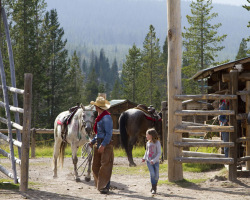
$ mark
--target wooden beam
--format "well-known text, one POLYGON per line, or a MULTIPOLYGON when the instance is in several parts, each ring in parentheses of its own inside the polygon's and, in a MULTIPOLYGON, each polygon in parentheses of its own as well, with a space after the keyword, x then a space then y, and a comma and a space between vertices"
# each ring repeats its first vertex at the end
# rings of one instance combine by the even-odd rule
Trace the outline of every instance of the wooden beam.
POLYGON ((242 138, 237 138, 236 142, 239 143, 246 142, 250 142, 250 137, 240 137, 242 138))
POLYGON ((233 164, 234 162, 232 158, 200 158, 202 157, 196 158, 192 158, 182 157, 179 157, 175 158, 175 161, 179 163, 199 163, 216 164, 233 164))
MULTIPOLYGON (((8 91, 13 92, 19 94, 24 94, 24 90, 15 88, 13 87, 6 86, 6 89, 7 87, 8 91)), ((0 89, 4 88, 2 87, 4 86, 0 85, 0 89)))
MULTIPOLYGON (((248 114, 250 111, 250 94, 247 94, 246 97, 246 105, 245 110, 246 114, 248 114)), ((246 144, 246 156, 250 156, 250 141, 247 141, 246 144)), ((246 137, 249 138, 250 136, 250 124, 248 123, 246 123, 246 137)), ((250 91, 250 81, 247 81, 246 84, 246 90, 249 91, 250 91)), ((246 163, 246 170, 250 170, 250 162, 249 159, 246 163)), ((247 117, 246 115, 246 120, 247 118, 247 117)))
MULTIPOLYGON (((10 178, 13 179, 15 178, 13 174, 14 173, 12 173, 5 168, 4 166, 0 165, 0 171, 10 178)), ((17 178, 17 183, 20 183, 20 179, 17 175, 16 180, 17 178)))
POLYGON ((240 157, 239 160, 242 161, 250 161, 250 156, 246 156, 244 157, 240 157))
POLYGON ((175 142, 174 145, 178 147, 233 147, 235 146, 233 142, 214 142, 210 141, 212 142, 175 142))
MULTIPOLYGON (((237 127, 237 122, 236 117, 238 113, 238 99, 234 99, 236 100, 231 100, 229 106, 230 104, 230 110, 234 110, 235 111, 235 115, 233 117, 232 114, 229 118, 229 121, 230 125, 235 127, 234 129, 234 133, 229 135, 229 142, 231 142, 235 143, 235 147, 233 148, 229 148, 229 157, 233 158, 234 159, 234 163, 229 165, 229 172, 228 177, 230 181, 234 181, 237 180, 237 163, 238 145, 236 141, 238 133, 237 132, 238 128, 237 127)), ((238 70, 235 69, 230 71, 230 90, 232 95, 235 95, 238 90, 239 74, 238 70)))
MULTIPOLYGON (((238 80, 243 81, 241 82, 246 81, 250 81, 250 73, 242 73, 244 74, 240 74, 238 78, 238 80)), ((222 82, 229 82, 233 79, 230 78, 230 74, 222 74, 222 82)))
POLYGON ((214 157, 225 158, 225 155, 223 154, 207 153, 200 152, 188 151, 182 151, 184 157, 211 157, 209 158, 214 157))
MULTIPOLYGON (((1 154, 6 157, 10 159, 11 159, 11 155, 7 152, 0 148, 0 154, 1 154)), ((21 160, 15 157, 14 158, 15 162, 20 165, 21 165, 21 160)))
MULTIPOLYGON (((10 111, 22 113, 24 113, 24 110, 22 108, 16 107, 9 105, 9 107, 10 111)), ((5 108, 5 103, 1 101, 0 102, 0 107, 5 108)))
POLYGON ((236 119, 238 120, 242 120, 247 119, 248 114, 246 113, 240 113, 236 115, 236 119))
POLYGON ((230 99, 236 99, 237 97, 237 95, 227 95, 211 94, 204 94, 200 95, 176 95, 174 96, 175 100, 191 100, 189 99, 196 100, 213 100, 230 99))
POLYGON ((182 110, 182 105, 181 101, 175 101, 174 96, 176 95, 180 95, 182 91, 181 84, 181 79, 182 57, 182 42, 181 19, 181 5, 180 0, 167 0, 167 13, 168 35, 167 34, 168 42, 168 62, 167 69, 168 91, 168 105, 172 105, 168 107, 168 152, 168 179, 170 182, 175 181, 182 180, 183 176, 182 163, 175 163, 174 160, 175 157, 181 157, 181 149, 174 146, 174 142, 183 140, 181 134, 174 134, 174 130, 175 126, 180 125, 183 117, 175 115, 175 110, 182 110))
POLYGON ((31 115, 32 95, 32 81, 33 75, 29 73, 26 73, 24 79, 24 91, 25 91, 23 99, 24 99, 24 110, 23 123, 22 146, 21 153, 22 151, 21 159, 22 163, 21 168, 21 181, 19 189, 22 192, 27 191, 28 187, 29 167, 29 151, 30 145, 31 125, 31 115))
MULTIPOLYGON (((18 146, 16 147, 21 147, 22 146, 22 142, 18 141, 14 139, 12 139, 13 145, 18 146)), ((7 142, 9 142, 10 138, 9 140, 9 137, 8 137, 2 133, 0 131, 0 139, 2 139, 6 141, 7 142)))
MULTIPOLYGON (((14 122, 10 121, 10 123, 12 126, 13 127, 19 130, 22 130, 24 128, 22 126, 14 122)), ((0 121, 3 123, 7 124, 8 122, 8 120, 4 118, 0 117, 0 121)))
POLYGON ((182 138, 182 142, 212 142, 210 141, 217 142, 222 142, 222 140, 217 140, 205 139, 191 138, 182 138))
POLYGON ((175 127, 175 132, 178 133, 195 132, 234 132, 234 127, 232 126, 218 126, 213 125, 209 126, 179 126, 175 127))
POLYGON ((210 110, 212 111, 208 110, 178 110, 174 112, 176 113, 174 114, 181 116, 200 115, 205 116, 209 115, 209 116, 226 115, 235 115, 235 111, 231 110, 210 110))

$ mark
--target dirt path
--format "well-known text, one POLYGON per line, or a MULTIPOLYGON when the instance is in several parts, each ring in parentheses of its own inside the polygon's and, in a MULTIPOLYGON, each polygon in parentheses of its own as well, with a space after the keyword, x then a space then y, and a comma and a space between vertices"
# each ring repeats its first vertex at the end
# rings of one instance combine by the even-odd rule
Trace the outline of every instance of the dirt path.
MULTIPOLYGON (((158 186, 158 194, 153 196, 149 191, 150 190, 149 173, 145 176, 124 174, 123 175, 117 174, 112 175, 111 183, 112 189, 108 195, 104 195, 99 193, 94 186, 93 177, 90 182, 85 182, 84 177, 82 177, 80 182, 75 182, 72 174, 73 166, 70 158, 66 158, 64 168, 58 172, 59 178, 53 179, 51 163, 51 158, 30 159, 30 171, 29 190, 23 194, 18 191, 12 190, 4 190, 0 188, 0 195, 1 199, 65 199, 73 200, 84 199, 147 199, 189 199, 231 199, 250 199, 250 182, 249 178, 239 178, 237 182, 233 183, 220 176, 221 172, 220 171, 216 171, 205 173, 191 173, 184 172, 184 179, 199 179, 203 178, 208 179, 206 182, 199 184, 190 184, 186 187, 179 186, 176 184, 165 184, 158 186)), ((126 158, 115 158, 115 166, 129 167, 126 158)), ((167 180, 167 174, 160 174, 160 180, 167 180)), ((6 160, 1 158, 0 164, 5 164, 6 160)), ((134 161, 138 164, 136 165, 141 165, 139 158, 134 161)), ((0 174, 0 178, 7 178, 1 172, 0 174)))

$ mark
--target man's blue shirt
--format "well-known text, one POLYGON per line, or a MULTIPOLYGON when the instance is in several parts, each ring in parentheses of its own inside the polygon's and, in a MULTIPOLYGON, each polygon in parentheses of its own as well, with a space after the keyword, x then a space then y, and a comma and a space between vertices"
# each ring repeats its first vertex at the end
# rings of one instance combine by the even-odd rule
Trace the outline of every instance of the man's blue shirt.
POLYGON ((97 123, 97 133, 95 137, 93 138, 91 142, 92 144, 96 143, 97 138, 100 139, 104 139, 101 145, 104 146, 105 146, 110 143, 111 138, 112 138, 113 127, 113 123, 112 119, 110 115, 106 115, 102 117, 102 119, 98 122, 97 123))

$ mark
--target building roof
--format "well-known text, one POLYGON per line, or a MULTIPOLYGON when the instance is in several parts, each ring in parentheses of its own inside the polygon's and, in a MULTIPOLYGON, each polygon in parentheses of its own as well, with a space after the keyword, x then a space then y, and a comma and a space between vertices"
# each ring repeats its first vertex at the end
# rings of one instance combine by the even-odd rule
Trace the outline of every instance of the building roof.
MULTIPOLYGON (((109 101, 111 105, 111 107, 116 106, 120 104, 122 104, 126 102, 130 102, 130 101, 126 99, 116 99, 118 100, 113 100, 109 101)), ((130 103, 137 104, 132 102, 130 103)))
POLYGON ((202 70, 196 73, 191 79, 197 80, 209 77, 212 74, 218 71, 220 71, 226 69, 233 68, 237 65, 238 65, 250 62, 250 57, 246 57, 248 58, 245 58, 238 60, 223 64, 218 66, 212 67, 205 69, 202 70))

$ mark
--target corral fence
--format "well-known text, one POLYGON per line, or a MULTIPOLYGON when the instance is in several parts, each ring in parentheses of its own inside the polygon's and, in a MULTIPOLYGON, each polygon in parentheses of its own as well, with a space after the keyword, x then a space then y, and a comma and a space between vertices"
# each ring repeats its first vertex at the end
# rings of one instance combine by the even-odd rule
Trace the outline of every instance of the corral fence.
MULTIPOLYGON (((30 146, 31 154, 31 158, 35 158, 36 152, 35 154, 36 150, 36 135, 39 134, 54 134, 54 129, 49 129, 35 128, 31 128, 30 131, 30 146)), ((119 129, 113 129, 113 134, 118 135, 116 134, 120 134, 119 129)), ((8 129, 0 129, 0 133, 8 133, 8 129)), ((18 130, 14 129, 13 128, 12 133, 17 133, 18 130)))
POLYGON ((10 152, 7 152, 0 148, 0 153, 7 157, 11 159, 11 164, 12 172, 5 168, 4 166, 0 165, 0 171, 9 177, 13 179, 15 184, 20 182, 20 191, 26 191, 28 187, 28 181, 29 159, 29 148, 30 132, 31 112, 32 90, 32 74, 24 74, 24 90, 16 88, 14 61, 9 31, 6 14, 4 8, 1 8, 1 12, 3 20, 8 50, 10 67, 11 81, 12 87, 6 85, 6 79, 2 56, 1 49, 0 50, 0 62, 1 84, 2 82, 1 88, 3 92, 3 101, 0 101, 0 107, 5 108, 5 118, 0 116, 0 122, 6 124, 8 128, 8 136, 7 136, 0 132, 0 139, 2 139, 9 143, 10 152), (18 101, 17 94, 23 95, 23 108, 18 108, 18 101), (17 177, 16 164, 19 164, 21 168, 21 178, 17 177), (18 152, 19 158, 14 157, 14 150, 13 145, 16 145, 18 148, 18 152), (16 134, 17 140, 13 139, 12 132, 12 127, 17 130, 16 134), (13 105, 9 105, 9 93, 11 93, 13 97, 13 105), (24 124, 20 125, 19 113, 23 113, 23 123, 24 124), (10 111, 14 112, 15 121, 11 121, 11 116, 10 111), (23 133, 21 138, 20 130, 23 133))

